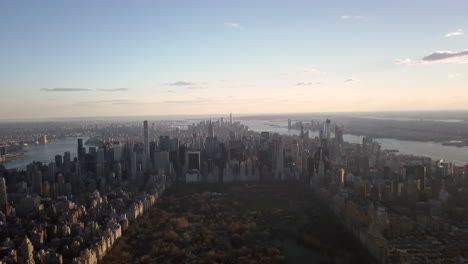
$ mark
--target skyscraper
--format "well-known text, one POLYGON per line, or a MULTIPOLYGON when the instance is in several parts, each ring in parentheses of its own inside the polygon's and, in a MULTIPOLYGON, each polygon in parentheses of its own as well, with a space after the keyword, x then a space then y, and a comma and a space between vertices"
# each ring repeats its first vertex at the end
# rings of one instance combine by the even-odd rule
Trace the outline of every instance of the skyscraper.
POLYGON ((77 149, 78 159, 81 163, 84 159, 85 152, 83 148, 83 139, 78 139, 78 147, 77 149))
POLYGON ((211 121, 208 126, 208 136, 213 138, 215 136, 215 132, 213 123, 211 121))
POLYGON ((171 146, 171 141, 169 136, 160 136, 159 139, 159 151, 170 151, 171 146))
POLYGON ((330 129, 331 122, 328 118, 324 124, 323 129, 323 139, 327 139, 325 140, 329 141, 331 137, 331 127, 330 129))
POLYGON ((2 212, 7 213, 8 206, 7 193, 5 180, 2 176, 0 179, 0 208, 2 212))
POLYGON ((344 143, 343 135, 344 131, 344 126, 341 124, 337 124, 335 127, 335 136, 336 142, 340 144, 344 143))
POLYGON ((150 158, 149 138, 149 136, 148 122, 146 119, 144 122, 144 142, 143 149, 144 159, 143 161, 145 166, 143 166, 146 170, 149 169, 149 166, 148 166, 150 158))
POLYGON ((129 181, 132 183, 134 183, 136 181, 137 173, 137 158, 136 153, 132 146, 130 154, 130 177, 129 181))
POLYGON ((230 114, 230 124, 232 127, 233 123, 233 117, 231 112, 230 114))

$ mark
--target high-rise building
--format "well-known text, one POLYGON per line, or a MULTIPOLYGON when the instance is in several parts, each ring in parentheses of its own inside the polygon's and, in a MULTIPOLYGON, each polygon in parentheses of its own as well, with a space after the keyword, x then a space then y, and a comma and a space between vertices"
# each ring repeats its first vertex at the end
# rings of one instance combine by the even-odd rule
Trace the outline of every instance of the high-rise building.
POLYGON ((18 263, 27 264, 31 264, 35 263, 33 254, 34 248, 33 244, 32 243, 26 235, 25 237, 19 248, 18 253, 18 263))
POLYGON ((186 151, 185 154, 185 181, 188 183, 195 182, 199 182, 200 180, 200 152, 198 151, 186 151))
POLYGON ((58 168, 62 168, 63 164, 63 157, 60 155, 56 155, 55 158, 55 163, 58 168))
POLYGON ((33 191, 40 196, 44 195, 43 194, 42 189, 42 183, 43 181, 42 176, 42 172, 39 170, 34 170, 33 175, 32 173, 33 187, 33 191))
POLYGON ((6 183, 4 178, 2 176, 0 179, 0 208, 3 213, 7 214, 8 210, 8 205, 7 194, 6 183))
POLYGON ((69 152, 65 152, 63 158, 64 166, 69 168, 71 164, 71 153, 69 152))
POLYGON ((55 183, 56 179, 55 178, 57 171, 56 164, 54 162, 50 162, 48 166, 48 172, 47 179, 49 182, 50 183, 55 183))
POLYGON ((187 167, 188 170, 192 170, 199 171, 200 169, 200 151, 187 151, 185 154, 185 163, 187 167))
POLYGON ((213 123, 211 121, 208 126, 208 136, 213 138, 215 136, 215 132, 213 123))
POLYGON ((113 144, 113 148, 114 160, 116 161, 120 161, 122 159, 123 147, 120 141, 114 141, 113 144))
POLYGON ((159 151, 170 151, 171 147, 171 141, 169 136, 160 136, 159 139, 159 151))
POLYGON ((143 161, 145 166, 142 166, 147 169, 150 167, 148 165, 150 157, 149 140, 149 135, 148 122, 146 119, 144 122, 144 143, 143 147, 144 161, 143 161))
POLYGON ((105 159, 104 155, 104 151, 100 146, 99 149, 97 151, 96 169, 96 174, 98 179, 101 179, 104 175, 104 161, 105 159))
POLYGON ((160 152, 155 152, 154 161, 156 171, 163 170, 165 170, 169 165, 169 152, 165 151, 158 151, 160 152))
POLYGON ((135 152, 132 147, 130 154, 130 177, 129 181, 131 182, 135 182, 137 175, 137 159, 136 152, 135 152))
POLYGON ((231 112, 230 114, 230 124, 232 127, 233 123, 233 117, 231 112))
POLYGON ((338 123, 335 127, 335 139, 338 144, 343 144, 344 142, 343 136, 344 130, 344 126, 340 124, 339 126, 338 123))
POLYGON ((328 118, 324 124, 323 131, 323 139, 327 139, 325 140, 329 141, 331 137, 331 122, 328 118))
POLYGON ((85 151, 83 147, 83 139, 79 138, 81 139, 78 139, 78 146, 77 151, 78 159, 80 162, 84 160, 85 151))

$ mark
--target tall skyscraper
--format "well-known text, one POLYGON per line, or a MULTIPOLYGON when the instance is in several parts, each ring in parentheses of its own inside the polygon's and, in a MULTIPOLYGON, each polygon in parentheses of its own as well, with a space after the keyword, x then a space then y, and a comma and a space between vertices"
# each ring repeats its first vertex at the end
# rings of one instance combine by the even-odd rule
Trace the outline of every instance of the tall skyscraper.
POLYGON ((0 179, 0 208, 2 212, 7 213, 8 211, 8 206, 7 193, 5 180, 2 176, 0 179))
POLYGON ((132 183, 134 183, 136 181, 137 173, 137 158, 136 153, 132 146, 130 156, 130 177, 129 181, 132 183))
POLYGON ((343 135, 344 131, 344 126, 342 124, 338 125, 338 123, 335 127, 335 136, 336 142, 340 144, 344 143, 343 135))
POLYGON ((215 132, 213 123, 211 121, 208 126, 208 136, 213 138, 215 136, 215 132))
POLYGON ((58 168, 62 168, 63 164, 63 157, 60 155, 56 155, 55 158, 55 163, 58 168))
POLYGON ((327 139, 325 140, 329 141, 331 137, 331 122, 328 118, 324 124, 323 131, 323 139, 327 139))
MULTIPOLYGON (((144 146, 143 144, 144 151, 143 149, 144 157, 144 161, 146 165, 147 165, 148 162, 150 158, 149 138, 149 136, 148 122, 146 119, 144 122, 144 146)), ((149 168, 147 167, 149 166, 145 166, 145 168, 149 168)))
POLYGON ((232 127, 233 123, 233 117, 231 112, 230 114, 230 124, 232 127))
POLYGON ((84 152, 83 145, 83 139, 79 138, 81 139, 78 139, 78 146, 77 151, 78 159, 80 162, 84 160, 85 150, 84 152))

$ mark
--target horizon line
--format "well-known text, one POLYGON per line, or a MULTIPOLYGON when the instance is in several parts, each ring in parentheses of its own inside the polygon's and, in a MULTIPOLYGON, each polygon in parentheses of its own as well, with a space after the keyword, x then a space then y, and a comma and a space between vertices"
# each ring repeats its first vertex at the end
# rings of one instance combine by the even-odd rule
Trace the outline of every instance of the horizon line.
MULTIPOLYGON (((162 115, 132 115, 110 116, 93 116, 71 117, 48 117, 26 118, 22 118, 0 119, 0 123, 15 122, 39 121, 56 120, 73 120, 79 119, 83 120, 90 119, 96 119, 103 118, 101 119, 112 118, 127 118, 150 117, 173 117, 194 116, 192 117, 200 116, 225 116, 223 115, 229 116, 230 113, 219 113, 215 114, 211 113, 212 114, 184 114, 162 115)), ((296 115, 319 114, 330 114, 334 115, 339 114, 352 114, 375 113, 407 113, 428 112, 426 113, 435 112, 467 112, 468 109, 461 109, 455 110, 451 109, 443 110, 437 110, 428 109, 424 110, 394 110, 372 111, 357 111, 353 112, 349 111, 340 111, 318 112, 297 112, 263 113, 238 113, 240 114, 231 113, 235 116, 249 117, 250 116, 263 116, 286 115, 296 115)))

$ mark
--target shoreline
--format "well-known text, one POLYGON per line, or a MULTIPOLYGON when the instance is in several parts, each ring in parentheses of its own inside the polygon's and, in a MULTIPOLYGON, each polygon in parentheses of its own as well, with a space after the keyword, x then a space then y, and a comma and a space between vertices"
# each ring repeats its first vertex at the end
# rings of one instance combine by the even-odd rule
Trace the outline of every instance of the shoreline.
MULTIPOLYGON (((370 133, 349 133, 344 133, 344 135, 346 135, 364 137, 371 137, 374 139, 390 139, 402 141, 411 141, 425 143, 437 143, 443 146, 462 148, 467 148, 468 146, 468 141, 457 142, 455 143, 450 141, 454 141, 452 140, 447 140, 425 139, 421 139, 409 137, 388 136, 384 136, 370 133)), ((299 131, 300 131, 300 129, 293 128, 290 130, 299 131)), ((310 130, 308 131, 318 132, 318 130, 310 130)), ((282 128, 286 128, 288 127, 284 127, 282 128)))

